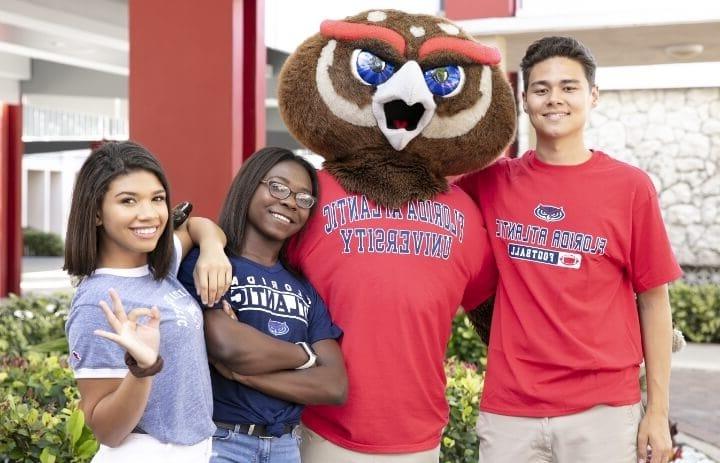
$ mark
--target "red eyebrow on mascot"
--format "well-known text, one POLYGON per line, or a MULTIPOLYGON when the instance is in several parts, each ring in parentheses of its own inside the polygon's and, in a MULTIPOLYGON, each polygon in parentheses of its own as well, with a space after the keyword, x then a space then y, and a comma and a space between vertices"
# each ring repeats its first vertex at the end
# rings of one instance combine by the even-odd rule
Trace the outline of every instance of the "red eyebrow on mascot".
POLYGON ((499 65, 501 56, 496 49, 479 43, 448 19, 393 10, 369 10, 339 21, 323 21, 320 32, 307 39, 286 61, 279 78, 278 97, 281 116, 295 139, 324 158, 317 211, 288 251, 291 262, 301 270, 325 301, 334 320, 344 331, 341 347, 346 361, 350 393, 345 406, 307 406, 302 418, 306 428, 324 439, 303 439, 302 462, 353 461, 345 452, 379 455, 425 453, 435 462, 448 411, 444 395, 443 361, 452 321, 459 305, 472 310, 494 293, 497 275, 481 215, 472 200, 457 187, 449 185, 447 177, 482 169, 499 157, 515 135, 516 111, 513 93, 499 65), (340 453, 326 454, 327 446, 340 453))
MULTIPOLYGON (((398 33, 385 27, 361 24, 342 21, 325 20, 321 23, 320 32, 324 37, 340 40, 358 40, 372 38, 386 42, 400 55, 404 55, 406 46, 405 39, 398 33)), ((453 51, 466 57, 479 64, 496 65, 500 63, 500 54, 497 49, 469 40, 450 37, 437 37, 424 42, 419 51, 419 57, 423 58, 436 52, 453 51)))

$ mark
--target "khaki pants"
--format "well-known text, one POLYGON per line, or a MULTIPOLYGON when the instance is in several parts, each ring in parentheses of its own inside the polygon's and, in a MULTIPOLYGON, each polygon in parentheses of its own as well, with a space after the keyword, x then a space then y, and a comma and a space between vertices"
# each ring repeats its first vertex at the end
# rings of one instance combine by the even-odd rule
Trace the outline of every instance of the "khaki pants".
POLYGON ((355 452, 336 445, 301 424, 301 462, 306 463, 438 463, 440 447, 426 451, 402 454, 372 454, 355 452))
POLYGON ((536 418, 514 417, 482 412, 478 416, 477 430, 480 441, 480 463, 515 463, 520 462, 551 463, 637 463, 637 433, 642 414, 642 405, 638 403, 633 405, 613 407, 609 406, 597 406, 586 411, 570 415, 550 418, 536 418))

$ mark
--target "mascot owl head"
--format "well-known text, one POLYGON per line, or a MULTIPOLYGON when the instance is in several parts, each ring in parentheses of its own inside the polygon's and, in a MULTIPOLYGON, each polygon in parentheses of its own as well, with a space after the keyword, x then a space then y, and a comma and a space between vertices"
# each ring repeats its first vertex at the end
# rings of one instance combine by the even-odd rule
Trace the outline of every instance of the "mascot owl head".
POLYGON ((326 159, 325 167, 348 192, 363 194, 382 205, 396 207, 409 200, 430 198, 448 188, 446 177, 483 168, 500 154, 512 139, 515 129, 516 111, 512 92, 499 66, 499 50, 482 45, 446 19, 434 16, 409 14, 394 10, 370 10, 340 21, 323 21, 319 33, 306 40, 287 60, 281 72, 278 93, 281 116, 296 139, 326 159))

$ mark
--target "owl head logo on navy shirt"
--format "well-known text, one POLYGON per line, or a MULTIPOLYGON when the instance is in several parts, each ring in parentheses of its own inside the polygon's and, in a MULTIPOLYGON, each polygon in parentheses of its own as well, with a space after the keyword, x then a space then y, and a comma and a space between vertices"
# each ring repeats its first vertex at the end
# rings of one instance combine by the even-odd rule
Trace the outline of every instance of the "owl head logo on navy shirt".
POLYGON ((534 210, 534 215, 538 218, 544 221, 549 222, 555 222, 563 220, 565 216, 564 208, 555 206, 549 205, 538 204, 534 210))
POLYGON ((268 320, 268 328, 269 332, 276 336, 281 336, 286 334, 291 330, 286 322, 281 322, 273 320, 268 320))

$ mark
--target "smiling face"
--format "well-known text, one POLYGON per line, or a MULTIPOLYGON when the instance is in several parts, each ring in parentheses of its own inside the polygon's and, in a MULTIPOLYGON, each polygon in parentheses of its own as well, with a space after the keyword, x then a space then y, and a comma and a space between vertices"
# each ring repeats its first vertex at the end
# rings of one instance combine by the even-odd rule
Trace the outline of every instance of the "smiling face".
POLYGON ((100 251, 99 266, 122 268, 137 267, 147 264, 148 253, 154 250, 165 228, 168 218, 168 209, 166 201, 166 192, 158 178, 152 173, 142 170, 138 170, 117 177, 110 183, 102 201, 100 211, 95 224, 100 227, 100 251))
POLYGON ((262 243, 270 243, 274 247, 280 248, 285 240, 299 231, 305 224, 310 214, 310 209, 301 208, 296 204, 295 194, 301 192, 313 195, 312 183, 308 172, 298 163, 291 161, 283 161, 272 167, 264 178, 265 183, 258 185, 249 205, 244 248, 249 249, 262 243), (286 199, 278 199, 270 194, 270 182, 277 182, 289 187, 292 192, 286 199))
POLYGON ((591 110, 598 102, 598 91, 596 86, 590 87, 581 64, 574 60, 563 57, 552 57, 534 65, 529 74, 527 90, 523 95, 523 106, 530 119, 531 123, 535 129, 539 140, 552 140, 576 138, 582 139, 583 131, 591 110))

